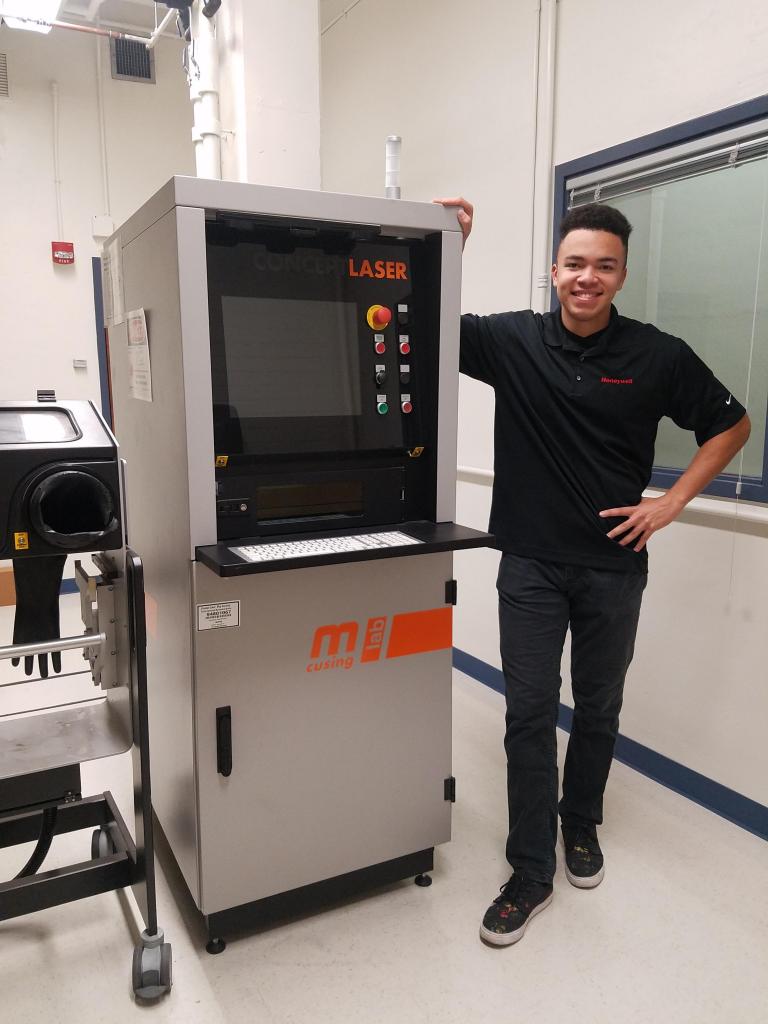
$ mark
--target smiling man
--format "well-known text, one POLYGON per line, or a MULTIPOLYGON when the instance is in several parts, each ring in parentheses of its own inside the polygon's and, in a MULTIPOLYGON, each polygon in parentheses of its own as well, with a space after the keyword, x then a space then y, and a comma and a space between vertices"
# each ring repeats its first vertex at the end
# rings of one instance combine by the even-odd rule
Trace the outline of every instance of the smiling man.
MULTIPOLYGON (((561 820, 567 880, 582 890, 598 886, 606 870, 596 831, 603 819, 603 795, 613 755, 626 672, 631 661, 647 569, 646 544, 653 533, 673 522, 689 501, 725 467, 750 436, 747 412, 684 341, 619 315, 611 303, 626 279, 630 224, 618 210, 595 204, 575 209, 564 218, 552 278, 561 308, 544 316, 528 310, 487 316, 463 315, 461 322, 461 371, 495 388, 495 473, 490 526, 502 551, 498 580, 501 660, 506 684, 506 735, 509 826, 505 855, 514 872, 484 915, 480 937, 497 946, 520 940, 529 920, 552 902, 558 811, 561 820), (699 449, 689 466, 665 495, 647 500, 641 497, 651 475, 658 422, 665 415, 695 434, 699 449), (563 644, 570 625, 574 713, 559 805, 556 734, 563 644)), ((473 208, 465 199, 438 200, 456 208, 465 241, 472 228, 473 208)))

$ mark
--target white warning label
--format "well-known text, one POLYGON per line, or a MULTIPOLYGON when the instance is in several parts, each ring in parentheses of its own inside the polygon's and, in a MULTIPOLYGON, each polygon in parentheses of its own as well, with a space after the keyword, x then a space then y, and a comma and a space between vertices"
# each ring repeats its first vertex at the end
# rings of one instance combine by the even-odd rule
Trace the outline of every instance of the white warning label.
POLYGON ((240 600, 231 602, 221 602, 197 605, 197 631, 229 627, 238 627, 240 623, 240 600))

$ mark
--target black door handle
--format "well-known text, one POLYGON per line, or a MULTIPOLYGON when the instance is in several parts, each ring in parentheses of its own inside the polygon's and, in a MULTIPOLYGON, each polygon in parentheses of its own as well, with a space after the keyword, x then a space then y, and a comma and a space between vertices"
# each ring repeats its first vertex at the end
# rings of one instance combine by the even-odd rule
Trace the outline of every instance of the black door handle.
POLYGON ((231 706, 216 708, 217 772, 225 777, 230 777, 232 770, 232 743, 231 720, 231 706))

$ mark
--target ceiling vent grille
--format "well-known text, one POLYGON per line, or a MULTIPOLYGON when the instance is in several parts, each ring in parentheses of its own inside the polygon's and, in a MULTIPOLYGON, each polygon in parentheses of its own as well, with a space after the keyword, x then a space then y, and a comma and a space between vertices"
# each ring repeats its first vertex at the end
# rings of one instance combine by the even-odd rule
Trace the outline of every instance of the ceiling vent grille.
POLYGON ((9 97, 9 86, 7 60, 7 55, 3 53, 0 53, 0 97, 9 97))
POLYGON ((151 83, 155 83, 154 53, 146 48, 145 43, 111 37, 110 43, 112 79, 151 83))

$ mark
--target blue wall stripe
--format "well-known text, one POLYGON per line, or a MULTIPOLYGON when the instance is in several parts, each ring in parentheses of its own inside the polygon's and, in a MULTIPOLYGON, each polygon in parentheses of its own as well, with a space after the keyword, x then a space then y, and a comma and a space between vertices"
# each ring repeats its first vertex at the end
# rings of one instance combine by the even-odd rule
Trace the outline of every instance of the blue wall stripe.
MULTIPOLYGON (((673 760, 631 739, 620 735, 615 746, 615 759, 764 840, 768 840, 768 808, 673 760)), ((504 679, 502 671, 461 650, 453 648, 453 667, 498 692, 504 695, 504 679)), ((561 703, 559 707, 558 726, 570 733, 573 714, 572 708, 561 703)))

